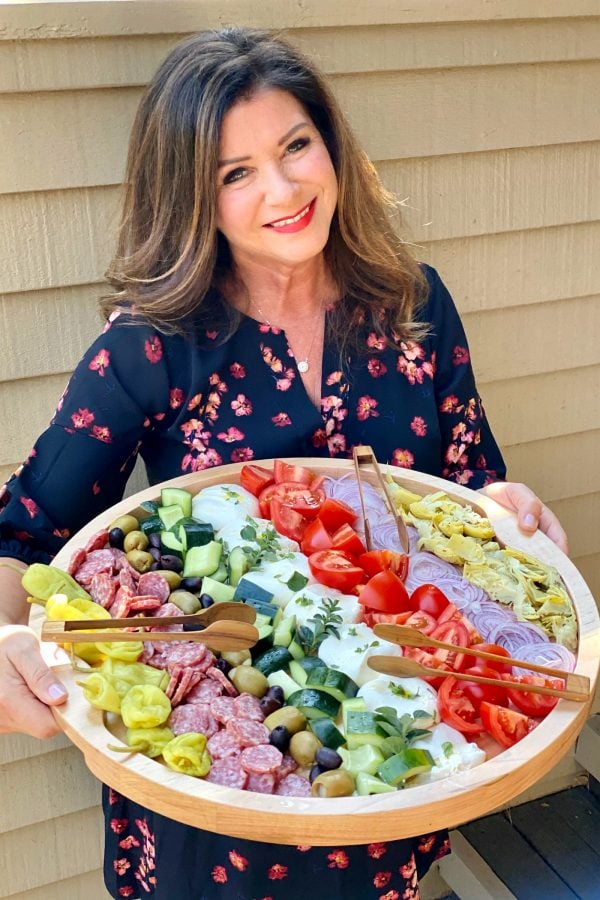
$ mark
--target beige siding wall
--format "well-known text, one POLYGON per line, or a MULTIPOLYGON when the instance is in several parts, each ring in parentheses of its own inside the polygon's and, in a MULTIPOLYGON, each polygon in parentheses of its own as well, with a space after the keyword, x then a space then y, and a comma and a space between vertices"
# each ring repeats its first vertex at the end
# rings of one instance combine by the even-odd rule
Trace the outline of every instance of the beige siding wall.
MULTIPOLYGON (((50 416, 71 369, 100 326, 94 303, 110 253, 128 132, 141 87, 178 37, 198 28, 232 22, 283 28, 328 71, 346 112, 387 185, 403 199, 408 236, 420 257, 438 266, 462 312, 480 385, 494 429, 505 450, 511 478, 529 483, 555 509, 567 526, 574 558, 596 594, 600 596, 600 466, 600 270, 600 115, 600 16, 596 0, 472 0, 356 3, 278 0, 172 1, 167 3, 122 2, 5 4, 0 7, 0 308, 0 482, 14 469, 50 416)), ((0 814, 0 858, 5 860, 0 898, 102 898, 97 788, 63 738, 48 745, 15 737, 0 739, 0 814)))

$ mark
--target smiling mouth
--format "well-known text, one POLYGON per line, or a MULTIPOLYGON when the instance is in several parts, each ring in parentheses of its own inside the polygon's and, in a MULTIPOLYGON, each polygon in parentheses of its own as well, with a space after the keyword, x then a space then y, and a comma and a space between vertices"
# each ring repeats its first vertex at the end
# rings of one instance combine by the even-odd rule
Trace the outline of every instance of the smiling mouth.
POLYGON ((284 218, 268 223, 263 227, 275 228, 279 228, 295 224, 300 221, 311 212, 317 199, 315 198, 296 214, 292 217, 284 218))

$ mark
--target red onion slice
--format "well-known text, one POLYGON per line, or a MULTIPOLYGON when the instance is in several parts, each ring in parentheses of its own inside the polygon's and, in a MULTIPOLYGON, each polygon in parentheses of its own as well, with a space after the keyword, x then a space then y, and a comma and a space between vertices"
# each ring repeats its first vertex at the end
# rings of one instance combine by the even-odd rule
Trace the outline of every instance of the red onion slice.
MULTIPOLYGON (((576 662, 574 654, 567 648, 562 645, 554 643, 543 643, 535 642, 521 645, 514 655, 521 660, 564 670, 568 672, 574 671, 576 662)), ((520 667, 513 667, 513 675, 530 674, 540 674, 520 667)))

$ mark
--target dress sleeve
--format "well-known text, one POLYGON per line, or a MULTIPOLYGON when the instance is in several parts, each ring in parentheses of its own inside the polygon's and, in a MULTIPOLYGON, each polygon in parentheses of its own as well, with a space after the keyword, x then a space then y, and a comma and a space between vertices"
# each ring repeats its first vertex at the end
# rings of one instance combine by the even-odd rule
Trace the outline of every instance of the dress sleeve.
POLYGON ((88 521, 121 498, 139 450, 145 439, 159 424, 168 408, 169 385, 168 368, 163 353, 162 338, 154 330, 121 315, 94 343, 79 364, 59 402, 56 412, 47 430, 41 435, 25 462, 0 491, 0 555, 11 556, 27 562, 48 562, 70 536, 88 521))
POLYGON ((456 308, 451 296, 435 270, 424 266, 430 289, 425 315, 431 324, 430 338, 435 356, 435 389, 442 443, 442 477, 476 490, 491 482, 505 479, 506 468, 500 451, 491 431, 475 382, 466 336, 456 308))

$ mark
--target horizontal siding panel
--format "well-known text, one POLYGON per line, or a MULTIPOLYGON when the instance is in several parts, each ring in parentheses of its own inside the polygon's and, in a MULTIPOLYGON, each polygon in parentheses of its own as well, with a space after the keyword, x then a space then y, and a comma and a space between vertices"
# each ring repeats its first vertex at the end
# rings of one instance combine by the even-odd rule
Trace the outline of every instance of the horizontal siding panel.
POLYGON ((553 511, 558 517, 568 536, 569 541, 570 553, 574 560, 578 557, 584 557, 600 552, 600 491, 579 497, 575 497, 553 502, 548 504, 553 511))
POLYGON ((556 501, 600 491, 600 466, 596 463, 600 458, 600 429, 559 436, 553 438, 518 444, 503 448, 504 455, 510 480, 523 482, 533 489, 544 501, 556 501))
POLYGON ((600 142, 513 149, 382 162, 376 165, 383 183, 402 202, 402 218, 408 238, 416 243, 600 220, 600 142))
POLYGON ((596 552, 587 556, 581 556, 573 559, 574 564, 578 569, 583 577, 596 601, 597 606, 600 608, 600 552, 596 552))
POLYGON ((9 895, 8 900, 110 900, 110 896, 104 887, 103 870, 99 868, 87 873, 52 884, 47 884, 35 889, 9 895))
MULTIPOLYGON (((600 18, 576 20, 544 20, 443 23, 340 28, 290 29, 288 37, 330 74, 352 72, 412 70, 453 67, 587 60, 597 58, 600 35, 600 18)), ((0 42, 0 92, 27 92, 137 85, 145 84, 174 44, 185 35, 169 33, 165 34, 125 37, 39 41, 0 42)))
POLYGON ((1 734, 0 739, 0 766, 55 752, 59 750, 71 747, 71 743, 65 735, 61 734, 49 740, 39 740, 23 734, 1 734))
POLYGON ((552 440, 559 436, 588 431, 597 430, 600 419, 600 392, 598 388, 598 369, 592 367, 556 373, 551 373, 488 383, 479 385, 498 442, 502 446, 547 439, 552 440))
POLYGON ((0 385, 0 419, 3 423, 3 433, 0 448, 0 466, 12 466, 15 459, 22 460, 28 453, 32 442, 48 425, 69 377, 67 373, 42 378, 32 378, 22 382, 10 382, 0 385), (26 428, 22 416, 15 416, 15 410, 26 410, 26 428))
POLYGON ((572 297, 584 297, 600 293, 600 272, 596 263, 600 238, 600 222, 594 222, 444 241, 436 241, 422 246, 420 256, 438 269, 453 295, 462 314, 556 300, 572 297))
POLYGON ((0 834, 58 817, 70 815, 79 811, 98 806, 100 802, 100 784, 87 770, 83 756, 75 746, 59 750, 53 753, 31 758, 0 767, 0 795, 4 799, 0 808, 0 834))
POLYGON ((598 365, 597 382, 600 387, 600 294, 589 297, 573 298, 553 302, 466 314, 463 320, 479 379, 486 382, 589 366, 598 365))
POLYGON ((40 291, 25 292, 0 296, 0 382, 9 381, 68 371, 74 368, 84 351, 101 330, 102 322, 98 307, 98 298, 102 293, 103 285, 96 284, 40 291), (68 341, 60 338, 68 326, 68 341))

